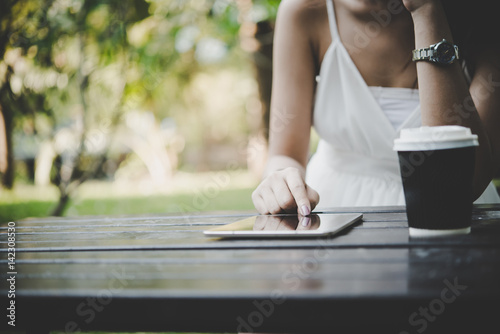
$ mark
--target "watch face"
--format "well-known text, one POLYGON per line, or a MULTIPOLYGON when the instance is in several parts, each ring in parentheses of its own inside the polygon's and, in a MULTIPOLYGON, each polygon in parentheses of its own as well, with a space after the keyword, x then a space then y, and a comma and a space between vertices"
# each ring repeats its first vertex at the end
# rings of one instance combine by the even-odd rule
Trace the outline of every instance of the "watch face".
POLYGON ((448 64, 452 63, 455 59, 456 58, 454 46, 450 43, 446 42, 442 42, 437 45, 434 53, 434 57, 436 62, 444 64, 448 64))

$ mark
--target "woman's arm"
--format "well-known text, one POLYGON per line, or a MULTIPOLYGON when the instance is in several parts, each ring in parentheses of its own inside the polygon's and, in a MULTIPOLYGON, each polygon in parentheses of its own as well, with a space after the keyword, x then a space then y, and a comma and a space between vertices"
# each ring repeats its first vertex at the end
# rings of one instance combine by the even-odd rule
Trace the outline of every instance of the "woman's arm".
POLYGON ((269 138, 269 157, 263 181, 253 193, 252 198, 257 209, 261 214, 274 213, 299 209, 300 214, 309 214, 319 200, 317 193, 305 184, 305 170, 308 159, 314 93, 316 66, 314 58, 314 43, 310 37, 316 25, 315 8, 308 8, 307 1, 299 0, 285 0, 280 5, 277 14, 274 42, 273 77, 269 138))
MULTIPOLYGON (((417 71, 421 103, 422 123, 429 126, 454 124, 471 128, 472 132, 478 135, 480 145, 477 149, 474 182, 474 199, 480 196, 500 166, 500 69, 498 53, 490 51, 482 53, 478 58, 476 72, 469 89, 462 70, 458 62, 448 65, 440 65, 424 61, 417 62, 417 71)), ((404 0, 405 7, 411 12, 414 24, 415 34, 415 48, 421 48, 427 47, 444 39, 453 42, 453 38, 443 9, 439 0, 404 0)))

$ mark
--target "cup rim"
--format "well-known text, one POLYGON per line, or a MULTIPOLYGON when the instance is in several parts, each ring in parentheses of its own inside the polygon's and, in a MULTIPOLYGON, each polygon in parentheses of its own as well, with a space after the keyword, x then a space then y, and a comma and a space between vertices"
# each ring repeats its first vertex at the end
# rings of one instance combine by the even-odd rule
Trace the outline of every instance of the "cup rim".
POLYGON ((426 140, 401 141, 397 139, 394 142, 393 151, 416 151, 439 150, 459 148, 472 147, 480 146, 479 145, 477 138, 465 139, 460 139, 452 139, 445 141, 433 141, 432 139, 426 140))
POLYGON ((425 237, 435 237, 455 235, 462 235, 471 233, 471 228, 469 225, 468 227, 455 229, 438 229, 434 230, 430 229, 426 229, 411 227, 409 227, 409 233, 410 237, 420 238, 425 237))
POLYGON ((400 131, 400 137, 395 139, 393 149, 394 151, 435 150, 457 148, 473 146, 479 146, 478 137, 477 135, 472 133, 470 128, 456 125, 446 125, 442 126, 424 126, 413 128, 405 128, 400 131))

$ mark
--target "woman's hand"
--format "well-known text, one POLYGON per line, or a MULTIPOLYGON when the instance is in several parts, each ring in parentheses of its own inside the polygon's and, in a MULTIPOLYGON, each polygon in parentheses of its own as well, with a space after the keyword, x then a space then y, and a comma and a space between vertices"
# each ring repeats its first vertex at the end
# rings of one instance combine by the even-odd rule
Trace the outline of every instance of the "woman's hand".
POLYGON ((299 170, 293 167, 289 167, 284 169, 274 172, 264 179, 253 193, 252 198, 254 205, 260 214, 274 214, 284 212, 296 211, 302 215, 309 215, 319 201, 319 194, 313 189, 307 186, 299 170))

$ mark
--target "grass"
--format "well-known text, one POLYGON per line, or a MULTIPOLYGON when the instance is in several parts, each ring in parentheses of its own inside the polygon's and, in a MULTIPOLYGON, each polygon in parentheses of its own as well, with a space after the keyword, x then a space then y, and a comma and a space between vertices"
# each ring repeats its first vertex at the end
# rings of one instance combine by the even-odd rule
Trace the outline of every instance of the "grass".
MULTIPOLYGON (((250 195, 258 182, 247 171, 233 171, 231 172, 216 172, 193 174, 179 172, 167 187, 159 188, 153 184, 144 182, 122 184, 99 181, 94 181, 83 184, 69 204, 64 216, 101 215, 152 214, 231 210, 254 210, 250 195)), ((19 182, 12 191, 0 190, 0 223, 18 220, 30 217, 44 217, 48 216, 57 203, 58 195, 57 187, 51 186, 39 187, 19 182)))

